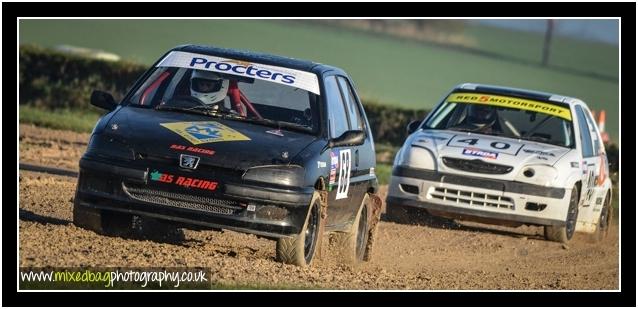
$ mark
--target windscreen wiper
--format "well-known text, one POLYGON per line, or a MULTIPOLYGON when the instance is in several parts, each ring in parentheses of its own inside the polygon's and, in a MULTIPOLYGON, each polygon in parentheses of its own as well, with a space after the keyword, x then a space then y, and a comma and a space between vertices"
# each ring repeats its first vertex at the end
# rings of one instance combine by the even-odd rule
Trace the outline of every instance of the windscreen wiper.
POLYGON ((242 118, 241 120, 278 128, 279 129, 284 128, 299 131, 308 132, 312 130, 305 126, 298 124, 282 121, 273 120, 264 118, 260 119, 256 118, 242 118))

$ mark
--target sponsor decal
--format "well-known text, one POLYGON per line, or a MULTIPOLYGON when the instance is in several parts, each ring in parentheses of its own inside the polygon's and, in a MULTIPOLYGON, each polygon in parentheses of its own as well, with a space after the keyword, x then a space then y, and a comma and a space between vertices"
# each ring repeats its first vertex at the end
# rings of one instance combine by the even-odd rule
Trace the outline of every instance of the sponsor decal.
POLYGON ((326 162, 322 161, 317 161, 317 168, 325 168, 326 166, 326 162))
POLYGON ((339 175, 337 188, 336 199, 340 199, 347 198, 349 188, 351 169, 351 149, 339 150, 339 175))
POLYGON ((191 146, 180 145, 176 144, 172 144, 169 148, 169 149, 179 151, 187 151, 200 154, 210 155, 214 155, 215 151, 210 149, 202 148, 191 146))
POLYGON ((193 53, 177 51, 173 51, 158 63, 157 67, 175 67, 204 70, 217 72, 267 81, 303 89, 314 93, 318 95, 320 94, 318 79, 316 74, 312 73, 288 68, 249 62, 193 53))
POLYGON ((540 150, 530 149, 523 149, 523 152, 533 154, 541 155, 546 156, 550 156, 554 157, 555 156, 553 153, 549 152, 545 152, 540 150))
POLYGON ((514 108, 542 113, 559 117, 571 121, 571 114, 569 108, 564 107, 549 103, 511 97, 473 93, 454 93, 447 97, 448 102, 468 103, 489 105, 503 107, 514 108))
POLYGON ((571 167, 574 168, 579 168, 580 166, 578 162, 570 162, 571 167))
POLYGON ((220 123, 212 121, 202 121, 200 122, 185 122, 161 123, 160 125, 168 129, 181 136, 193 144, 197 145, 199 144, 219 142, 240 141, 245 141, 250 140, 250 138, 231 128, 220 123))
POLYGON ((196 169, 200 160, 200 158, 195 156, 180 154, 180 167, 190 169, 196 169))
POLYGON ((111 125, 111 129, 115 131, 116 129, 117 131, 119 127, 118 124, 115 123, 111 125))
POLYGON ((337 154, 333 151, 330 152, 331 162, 330 172, 329 183, 331 185, 335 183, 336 183, 336 170, 338 167, 339 158, 338 158, 337 154))
POLYGON ((462 154, 465 155, 481 157, 491 159, 495 159, 498 157, 498 153, 494 152, 486 151, 474 148, 464 148, 462 154))
POLYGON ((279 129, 277 130, 270 130, 265 132, 271 134, 276 135, 282 137, 284 136, 283 132, 279 129))
POLYGON ((537 159, 543 160, 547 161, 548 159, 548 158, 540 156, 537 156, 537 159))
POLYGON ((154 181, 181 186, 185 188, 195 188, 204 190, 215 191, 218 185, 218 182, 214 181, 200 179, 181 176, 177 176, 164 173, 154 170, 150 175, 151 180, 154 181))
POLYGON ((161 173, 155 170, 150 174, 151 180, 156 181, 167 183, 172 183, 173 179, 173 175, 168 174, 164 173, 161 173))

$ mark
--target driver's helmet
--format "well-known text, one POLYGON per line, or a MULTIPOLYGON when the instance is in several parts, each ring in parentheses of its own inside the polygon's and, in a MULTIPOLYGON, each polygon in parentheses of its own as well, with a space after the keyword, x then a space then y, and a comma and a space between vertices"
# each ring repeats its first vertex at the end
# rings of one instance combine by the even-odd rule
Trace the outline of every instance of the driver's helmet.
POLYGON ((468 107, 468 121, 472 124, 483 126, 489 126, 495 123, 497 117, 496 113, 496 109, 489 106, 473 104, 468 107))
POLYGON ((197 98, 205 104, 210 105, 220 102, 226 97, 229 86, 229 79, 223 79, 220 74, 214 72, 199 70, 194 70, 191 75, 191 95, 197 98))

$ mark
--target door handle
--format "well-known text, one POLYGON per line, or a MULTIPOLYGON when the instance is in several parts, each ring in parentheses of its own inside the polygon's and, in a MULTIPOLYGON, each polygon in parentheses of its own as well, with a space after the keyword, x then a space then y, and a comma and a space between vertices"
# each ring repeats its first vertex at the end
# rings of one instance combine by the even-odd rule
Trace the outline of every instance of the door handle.
POLYGON ((357 148, 355 151, 355 165, 358 169, 359 161, 359 151, 357 148))

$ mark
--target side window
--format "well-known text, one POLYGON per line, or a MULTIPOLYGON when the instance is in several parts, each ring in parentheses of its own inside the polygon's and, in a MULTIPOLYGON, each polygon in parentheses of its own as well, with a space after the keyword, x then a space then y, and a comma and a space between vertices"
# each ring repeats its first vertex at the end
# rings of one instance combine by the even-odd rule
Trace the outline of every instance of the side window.
POLYGON ((345 132, 349 130, 349 123, 340 90, 335 76, 330 76, 325 79, 326 97, 328 102, 329 124, 330 134, 334 138, 341 136, 345 132))
POLYGON ((351 130, 363 130, 363 123, 358 104, 355 98, 351 88, 347 80, 340 76, 338 78, 339 84, 341 88, 342 93, 346 101, 346 105, 348 109, 349 118, 350 122, 350 126, 351 130))
POLYGON ((578 120, 578 124, 580 133, 580 137, 583 157, 585 158, 594 156, 592 141, 590 131, 585 114, 581 106, 576 106, 576 113, 578 120))
POLYGON ((598 135, 596 131, 596 125, 592 118, 591 114, 583 109, 583 111, 586 117, 589 128, 589 131, 592 138, 593 148, 593 152, 595 156, 599 156, 602 147, 601 142, 598 135))

